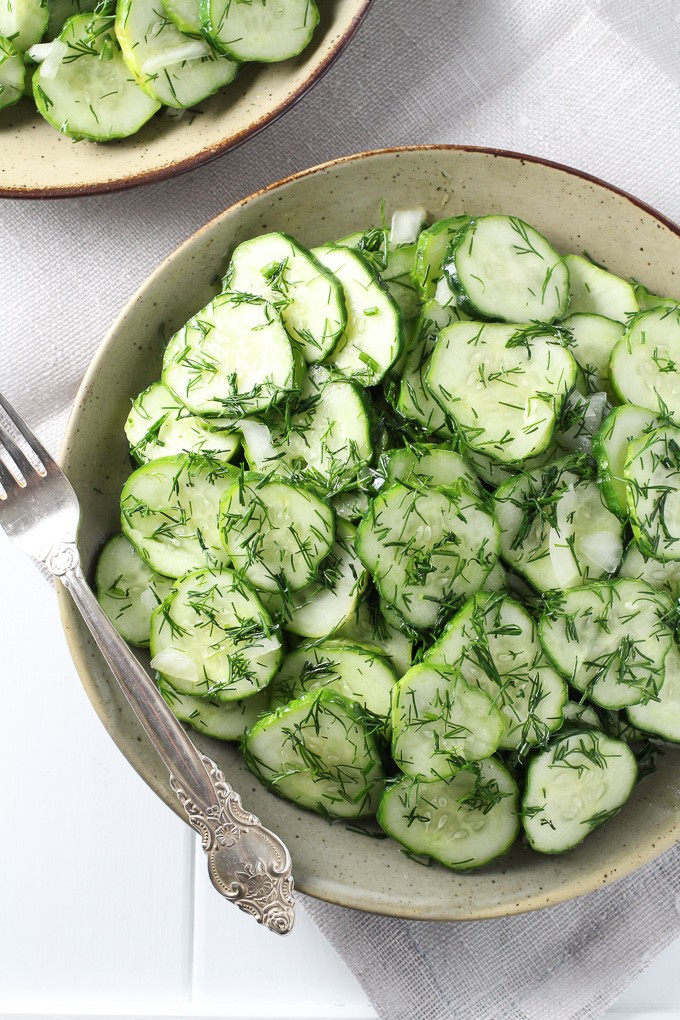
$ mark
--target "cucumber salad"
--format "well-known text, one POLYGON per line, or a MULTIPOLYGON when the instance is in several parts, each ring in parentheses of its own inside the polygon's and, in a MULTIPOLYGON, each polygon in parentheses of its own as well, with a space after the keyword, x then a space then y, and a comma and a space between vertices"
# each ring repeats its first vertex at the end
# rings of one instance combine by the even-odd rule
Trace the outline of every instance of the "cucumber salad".
POLYGON ((320 17, 314 0, 87 0, 0 0, 0 108, 15 104, 25 94, 32 95, 39 113, 60 132, 74 139, 103 142, 132 135, 163 107, 175 119, 232 81, 244 62, 279 62, 299 55, 310 42, 320 17))
POLYGON ((219 293, 168 340, 158 381, 134 399, 125 427, 134 467, 121 493, 121 531, 102 548, 96 571, 97 597, 123 637, 148 648, 161 692, 179 719, 208 737, 241 742, 246 765, 272 792, 331 820, 369 820, 367 832, 394 838, 412 857, 467 872, 504 854, 519 836, 540 854, 568 852, 619 811, 664 744, 680 743, 680 651, 676 637, 680 566, 680 304, 613 275, 582 254, 560 254, 534 227, 511 215, 459 215, 427 225, 424 211, 396 211, 391 222, 310 249, 284 233, 268 233, 236 246, 219 293))

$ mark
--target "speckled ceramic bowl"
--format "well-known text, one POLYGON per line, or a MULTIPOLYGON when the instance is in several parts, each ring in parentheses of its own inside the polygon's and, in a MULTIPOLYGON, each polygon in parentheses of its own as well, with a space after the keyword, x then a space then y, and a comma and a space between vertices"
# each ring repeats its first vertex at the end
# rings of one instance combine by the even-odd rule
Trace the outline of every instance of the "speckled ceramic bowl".
MULTIPOLYGON (((118 526, 118 495, 130 468, 123 426, 131 398, 160 375, 162 335, 172 332, 212 296, 212 282, 235 243, 266 230, 284 229, 310 246, 380 222, 382 201, 391 209, 423 204, 433 219, 465 211, 510 212, 530 221, 563 251, 587 251, 617 274, 632 275, 660 293, 680 294, 680 230, 637 200, 584 174, 532 158, 480 149, 429 147, 376 152, 349 157, 306 171, 243 200, 207 225, 166 260, 129 303, 99 351, 79 393, 65 443, 64 465, 80 496, 83 516, 79 545, 86 569, 91 570, 98 547, 118 526)), ((268 793, 246 770, 236 748, 194 735, 196 742, 218 762, 247 805, 284 838, 292 852, 296 887, 317 897, 362 910, 422 919, 457 920, 507 915, 569 900, 630 873, 680 839, 680 752, 666 753, 656 774, 640 783, 624 810, 577 849, 561 857, 542 857, 518 847, 508 856, 472 876, 414 864, 392 841, 375 841, 300 810, 268 793)), ((66 595, 60 598, 69 643, 83 683, 106 728, 135 769, 176 812, 179 808, 162 766, 117 689, 66 595)))
POLYGON ((199 105, 202 114, 174 120, 160 112, 132 138, 103 144, 74 142, 54 129, 38 113, 29 98, 1 112, 2 150, 0 154, 0 197, 27 198, 65 197, 114 191, 161 180, 194 168, 233 148, 278 118, 304 95, 325 73, 353 36, 373 0, 322 0, 319 4, 320 19, 311 44, 298 58, 268 65, 249 65, 242 70, 233 83, 199 105))

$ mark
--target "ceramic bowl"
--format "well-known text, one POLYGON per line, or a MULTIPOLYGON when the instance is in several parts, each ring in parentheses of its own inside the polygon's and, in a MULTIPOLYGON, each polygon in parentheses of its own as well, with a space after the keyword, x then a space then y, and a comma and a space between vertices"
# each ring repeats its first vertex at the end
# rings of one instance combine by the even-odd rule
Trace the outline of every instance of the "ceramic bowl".
POLYGON ((1 113, 3 146, 0 158, 0 197, 23 198, 65 197, 114 191, 168 178, 196 167, 231 149, 271 123, 297 102, 324 74, 354 35, 372 0, 324 0, 319 4, 320 20, 310 46, 297 58, 276 64, 246 66, 229 86, 200 104, 201 116, 186 115, 179 121, 159 113, 139 132, 128 139, 102 144, 72 141, 49 125, 37 112, 32 101, 27 99, 1 113))
MULTIPOLYGON (((562 251, 586 252, 616 273, 633 276, 661 294, 680 294, 680 230, 639 201, 585 174, 530 157, 481 149, 442 147, 420 147, 355 155, 300 173, 237 203, 198 232, 168 258, 131 300, 102 345, 81 387, 65 441, 64 465, 82 501, 82 523, 79 542, 85 569, 91 574, 98 547, 118 528, 119 492, 131 468, 123 428, 131 398, 160 375, 162 340, 212 297, 212 281, 223 269, 229 252, 239 241, 268 230, 286 230, 309 246, 379 223, 384 200, 389 210, 422 204, 433 219, 469 211, 513 213, 534 225, 562 251)), ((377 913, 424 919, 459 920, 508 915, 568 900, 629 874, 680 839, 680 752, 665 753, 655 774, 639 784, 625 809, 574 851, 559 857, 539 856, 517 845, 510 855, 472 875, 460 874, 412 862, 393 841, 368 839, 274 797, 247 772, 237 748, 192 734, 197 744, 216 760, 249 808, 283 837, 292 852, 296 888, 322 899, 377 913)), ((133 766, 162 799, 178 813, 180 809, 161 764, 121 696, 67 596, 61 594, 61 610, 71 650, 85 688, 109 733, 133 766)))

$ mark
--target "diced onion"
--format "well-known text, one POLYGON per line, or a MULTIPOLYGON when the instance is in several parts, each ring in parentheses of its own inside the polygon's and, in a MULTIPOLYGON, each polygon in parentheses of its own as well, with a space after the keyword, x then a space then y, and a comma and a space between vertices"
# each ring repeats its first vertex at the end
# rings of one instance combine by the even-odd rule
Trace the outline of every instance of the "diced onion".
POLYGON ((455 295, 451 289, 447 279, 442 276, 438 282, 435 292, 434 299, 441 307, 449 307, 452 305, 456 306, 456 300, 455 295))
POLYGON ((201 40, 189 40, 188 42, 179 46, 166 49, 148 58, 142 65, 141 69, 144 74, 150 76, 167 68, 186 61, 200 58, 211 55, 211 50, 207 43, 201 40))
POLYGON ((422 228, 425 218, 425 210, 421 208, 410 210, 399 210, 393 214, 390 233, 390 244, 394 246, 406 244, 411 244, 415 242, 422 228))
POLYGON ((607 531, 598 531, 584 536, 579 542, 579 553, 593 565, 610 574, 614 573, 618 568, 622 555, 622 544, 620 536, 615 533, 607 531))
POLYGON ((145 610, 151 612, 156 609, 159 604, 158 600, 150 588, 145 588, 140 595, 140 601, 145 610))
POLYGON ((258 467, 264 465, 267 461, 275 459, 277 455, 276 451, 271 442, 271 436, 268 427, 261 423, 243 420, 239 426, 242 433, 249 460, 258 467))
POLYGON ((198 670, 195 661, 186 653, 173 647, 169 647, 159 652, 151 661, 152 668, 169 677, 189 682, 198 682, 198 670))
POLYGON ((31 60, 41 65, 40 69, 42 78, 47 79, 54 79, 68 50, 68 44, 58 39, 56 39, 48 43, 38 43, 29 48, 27 54, 31 60))

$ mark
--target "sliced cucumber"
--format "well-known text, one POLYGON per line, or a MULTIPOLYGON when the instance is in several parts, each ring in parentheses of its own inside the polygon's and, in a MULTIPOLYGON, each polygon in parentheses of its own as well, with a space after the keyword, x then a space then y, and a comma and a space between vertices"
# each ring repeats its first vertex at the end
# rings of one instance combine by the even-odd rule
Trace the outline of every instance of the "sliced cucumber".
POLYGON ((205 39, 192 39, 182 34, 168 17, 161 0, 117 0, 115 29, 118 40, 128 67, 142 88, 156 101, 172 108, 183 109, 194 105, 234 79, 239 65, 228 57, 214 51, 205 39))
POLYGON ((246 415, 264 411, 299 386, 303 368, 301 360, 294 352, 278 313, 270 304, 255 296, 233 293, 220 295, 194 316, 172 337, 165 351, 162 381, 192 412, 199 415, 237 420, 246 415))
POLYGON ((48 0, 47 4, 49 12, 47 29, 45 37, 51 40, 58 36, 62 30, 67 20, 71 17, 91 9, 96 6, 91 0, 48 0))
POLYGON ((657 308, 639 313, 630 321, 624 337, 615 347, 611 357, 610 370, 613 387, 622 400, 671 418, 680 424, 680 391, 677 380, 680 361, 680 305, 665 308, 657 308))
POLYGON ((253 589, 231 570, 205 570, 187 574, 176 583, 175 590, 153 613, 151 624, 151 664, 163 680, 176 691, 190 696, 212 698, 220 702, 232 702, 255 694, 269 683, 278 669, 284 651, 277 631, 253 589))
POLYGON ((219 528, 219 505, 222 495, 234 484, 235 468, 204 458, 183 455, 155 460, 139 468, 130 475, 122 491, 121 506, 122 531, 153 570, 168 577, 180 577, 189 571, 205 566, 229 565, 229 558, 222 545, 219 528))
POLYGON ((604 506, 598 485, 593 476, 592 462, 582 456, 560 459, 545 467, 519 475, 499 487, 494 495, 493 506, 501 531, 501 554, 506 563, 529 580, 540 591, 571 588, 587 579, 597 579, 617 571, 623 552, 621 521, 604 506))
POLYGON ((658 694, 664 680, 664 661, 673 643, 672 619, 673 604, 669 596, 640 581, 616 579, 572 589, 555 597, 540 620, 539 635, 546 652, 555 665, 576 689, 584 693, 592 702, 606 709, 619 709, 647 701, 658 694))
POLYGON ((405 628, 386 616, 375 589, 371 588, 358 600, 355 610, 336 634, 337 638, 353 641, 380 653, 388 659, 398 679, 410 668, 413 657, 413 636, 405 632, 405 628))
POLYGON ((458 433, 467 446, 504 463, 516 463, 544 452, 551 442, 564 399, 576 380, 576 362, 562 343, 563 335, 547 325, 523 326, 499 324, 484 324, 469 321, 456 323, 442 331, 431 358, 425 382, 444 410, 456 423, 458 433))
MULTIPOLYGON (((420 312, 420 302, 418 292, 412 276, 415 263, 416 251, 415 241, 395 242, 391 234, 384 230, 374 229, 367 232, 353 234, 335 242, 339 246, 355 249, 370 263, 380 280, 401 311, 405 333, 410 333, 413 325, 420 312)), ((418 216, 418 210, 406 214, 407 220, 411 215, 418 216)), ((411 230, 406 231, 411 237, 411 230)))
POLYGON ((200 733, 218 740, 231 741, 241 740, 247 728, 254 725, 260 717, 268 711, 269 705, 268 689, 239 701, 222 702, 204 697, 196 697, 180 693, 161 680, 159 687, 164 699, 177 717, 200 733))
POLYGON ((355 703, 326 688, 308 694, 262 719, 246 732, 243 743, 245 763, 261 781, 282 797, 330 818, 358 818, 374 814, 383 790, 384 776, 379 749, 366 717, 355 703))
POLYGON ((138 463, 143 464, 158 458, 184 453, 192 453, 224 461, 230 461, 240 446, 239 434, 219 427, 219 420, 208 421, 193 414, 160 382, 155 382, 135 399, 125 425, 125 429, 132 455, 138 463))
POLYGON ((529 765, 522 805, 522 820, 529 844, 536 851, 548 854, 562 853, 574 848, 590 833, 617 813, 631 794, 637 775, 637 765, 635 757, 626 744, 593 729, 585 729, 557 739, 549 749, 537 753, 529 765))
POLYGON ((583 312, 575 312, 562 321, 561 326, 570 331, 573 338, 573 344, 570 349, 578 364, 583 371, 589 392, 598 392, 603 391, 612 396, 609 368, 610 359, 614 347, 624 335, 624 327, 622 323, 601 315, 583 312))
POLYGON ((680 600, 680 561, 673 561, 663 562, 656 559, 646 557, 632 541, 626 550, 619 572, 619 576, 645 581, 657 590, 668 592, 675 601, 680 600))
POLYGON ((565 727, 575 728, 580 730, 586 727, 597 729, 601 729, 601 723, 596 711, 591 705, 569 700, 565 705, 563 709, 563 717, 565 727))
POLYGON ((656 421, 655 415, 647 409, 628 404, 613 409, 604 421, 600 430, 593 439, 592 450, 598 466, 598 478, 607 505, 611 511, 623 519, 628 518, 627 493, 628 488, 624 475, 624 467, 628 453, 628 444, 653 428, 656 421))
POLYGON ((171 592, 173 582, 153 571, 124 535, 120 534, 112 537, 103 547, 98 558, 95 577, 95 584, 98 601, 120 635, 130 643, 139 646, 148 646, 150 638, 150 628, 151 614, 171 592))
POLYGON ((411 489, 398 482, 379 494, 357 532, 357 550, 362 561, 371 573, 382 598, 411 626, 421 629, 433 627, 442 612, 481 587, 497 559, 499 544, 497 525, 491 513, 462 481, 453 487, 411 489))
POLYGON ((24 94, 26 81, 26 71, 23 59, 18 49, 6 38, 0 35, 0 109, 13 105, 19 101, 24 94))
POLYGON ((410 444, 402 448, 388 451, 381 460, 381 469, 384 471, 387 485, 400 482, 408 487, 428 487, 451 486, 460 480, 464 481, 472 493, 481 499, 482 490, 475 472, 460 454, 444 447, 427 444, 410 444))
POLYGON ((562 725, 562 709, 567 700, 567 690, 563 680, 548 662, 539 641, 536 624, 521 604, 506 595, 478 594, 467 602, 446 627, 440 638, 426 652, 425 661, 429 664, 444 664, 458 673, 468 684, 479 688, 488 694, 502 715, 503 731, 499 738, 501 748, 526 750, 531 745, 546 744, 550 734, 562 725))
POLYGON ((391 699, 397 678, 386 657, 377 653, 375 649, 341 640, 328 640, 310 646, 302 645, 287 656, 279 672, 270 686, 270 703, 273 709, 279 707, 321 688, 331 690, 358 704, 367 711, 386 720, 390 713, 391 699))
POLYGON ((423 305, 421 313, 410 339, 402 371, 396 408, 404 417, 416 421, 429 433, 440 433, 449 437, 452 433, 441 407, 425 384, 430 357, 438 340, 440 330, 466 317, 452 302, 442 305, 434 298, 423 305))
POLYGON ((202 24, 199 0, 162 0, 163 9, 178 30, 186 35, 201 38, 202 34, 202 24))
POLYGON ((274 470, 283 475, 306 480, 323 492, 333 493, 355 487, 361 470, 373 457, 368 406, 358 387, 349 380, 321 366, 313 366, 308 370, 299 392, 293 395, 279 408, 271 408, 266 423, 244 421, 240 423, 246 456, 250 467, 263 473, 274 470))
POLYGON ((328 360, 345 375, 355 379, 366 386, 372 386, 380 382, 392 365, 399 359, 403 346, 402 315, 394 300, 379 283, 369 263, 356 251, 339 245, 329 244, 313 250, 312 254, 340 281, 344 292, 347 311, 347 323, 343 337, 328 360))
POLYGON ((636 543, 644 555, 661 560, 680 561, 680 428, 669 426, 651 432, 630 443, 623 471, 626 487, 627 504, 636 543))
POLYGON ((293 592, 304 588, 315 580, 322 561, 329 555, 335 539, 335 520, 332 508, 309 489, 253 473, 244 472, 222 498, 220 505, 220 526, 224 545, 235 567, 257 589, 272 592, 284 591, 293 592))
POLYGON ((509 464, 502 463, 489 455, 470 448, 460 441, 457 446, 463 456, 472 466, 479 477, 489 486, 495 489, 503 483, 511 480, 523 471, 533 471, 553 461, 560 455, 555 442, 551 442, 547 449, 534 457, 524 459, 521 463, 509 464))
POLYGON ((630 316, 638 311, 638 305, 632 285, 601 268, 589 260, 575 255, 568 254, 563 257, 569 272, 569 299, 568 314, 582 313, 599 315, 625 324, 630 316))
POLYGON ((463 215, 437 221, 431 226, 421 232, 418 238, 413 275, 423 301, 434 298, 439 282, 444 276, 443 263, 450 244, 454 237, 470 223, 470 217, 463 215))
POLYGON ((0 35, 11 42, 15 50, 22 53, 41 40, 47 30, 49 14, 49 6, 47 0, 0 0, 0 35))
POLYGON ((317 362, 329 356, 343 335, 347 322, 347 315, 342 288, 329 271, 324 268, 314 256, 285 233, 269 233, 239 244, 234 251, 224 282, 225 289, 259 295, 277 307, 289 336, 298 346, 307 363, 317 362))
POLYGON ((201 0, 200 8, 203 30, 215 47, 240 62, 258 61, 264 63, 286 60, 299 54, 309 43, 320 17, 314 0, 201 0))
POLYGON ((592 453, 593 441, 611 408, 606 393, 599 391, 584 396, 574 388, 569 394, 562 406, 560 417, 555 435, 555 449, 564 453, 592 453))
POLYGON ((468 686, 459 673, 445 666, 423 663, 412 667, 397 684, 392 701, 392 756, 399 770, 408 776, 428 781, 454 776, 464 761, 478 761, 490 757, 497 749, 504 730, 503 717, 491 697, 475 686, 468 686))
POLYGON ((454 236, 443 265, 444 272, 458 298, 459 305, 471 316, 517 323, 539 322, 550 323, 566 314, 569 292, 569 271, 559 254, 539 232, 519 218, 502 215, 490 215, 471 219, 467 225, 454 236))
POLYGON ((519 795, 517 784, 504 766, 493 758, 464 767, 451 779, 424 783, 416 779, 404 778, 387 788, 380 803, 377 816, 381 827, 411 853, 428 857, 454 870, 466 871, 482 867, 508 851, 519 833, 519 795))
POLYGON ((627 716, 631 724, 637 729, 670 742, 680 743, 680 651, 674 642, 666 657, 664 665, 664 682, 655 699, 651 699, 646 703, 630 706, 627 710, 627 716))
POLYGON ((367 493, 361 490, 356 489, 351 491, 342 492, 332 498, 332 505, 336 515, 351 522, 355 522, 362 519, 368 511, 369 503, 369 497, 367 493))
POLYGON ((637 303, 641 311, 646 311, 655 308, 663 307, 668 308, 673 307, 677 307, 680 302, 673 298, 660 296, 651 292, 641 283, 634 281, 633 287, 637 303))
POLYGON ((61 132, 75 139, 86 139, 102 142, 129 136, 141 128, 159 109, 160 103, 153 99, 132 79, 115 36, 113 17, 87 13, 69 18, 57 40, 66 46, 62 60, 49 76, 43 63, 33 75, 32 87, 37 109, 44 118, 61 132))

